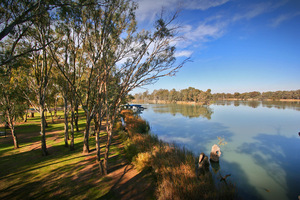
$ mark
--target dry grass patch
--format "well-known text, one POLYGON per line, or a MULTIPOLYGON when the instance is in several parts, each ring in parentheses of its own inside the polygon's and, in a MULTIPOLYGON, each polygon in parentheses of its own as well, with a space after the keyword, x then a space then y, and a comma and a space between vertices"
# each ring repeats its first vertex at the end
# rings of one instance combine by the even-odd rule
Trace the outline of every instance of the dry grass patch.
POLYGON ((145 126, 150 126, 140 118, 132 115, 131 111, 126 111, 124 115, 127 129, 130 134, 127 134, 128 138, 124 141, 124 149, 126 154, 139 171, 141 171, 150 169, 157 181, 157 186, 155 194, 157 199, 183 200, 184 199, 233 199, 237 198, 235 188, 232 184, 215 184, 211 172, 207 172, 206 174, 198 175, 196 168, 196 159, 192 152, 179 147, 174 144, 169 144, 160 140, 155 136, 148 133, 148 131, 142 133, 138 132, 134 132, 134 130, 146 130, 145 126))

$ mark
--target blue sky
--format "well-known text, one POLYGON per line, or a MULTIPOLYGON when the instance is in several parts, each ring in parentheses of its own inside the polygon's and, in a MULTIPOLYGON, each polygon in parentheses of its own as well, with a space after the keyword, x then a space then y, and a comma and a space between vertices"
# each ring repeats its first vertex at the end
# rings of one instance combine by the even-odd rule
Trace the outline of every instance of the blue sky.
POLYGON ((160 12, 162 7, 168 12, 173 13, 177 8, 181 9, 177 22, 182 26, 180 33, 185 39, 177 43, 177 59, 182 59, 187 56, 191 56, 192 62, 187 63, 174 77, 166 77, 161 79, 153 85, 146 86, 142 89, 137 89, 133 92, 143 92, 147 89, 151 92, 155 89, 173 89, 180 90, 191 86, 203 90, 211 89, 212 93, 225 92, 237 92, 291 90, 300 89, 300 0, 211 0, 138 0, 139 8, 136 13, 140 28, 146 27, 154 22, 155 18, 160 12))

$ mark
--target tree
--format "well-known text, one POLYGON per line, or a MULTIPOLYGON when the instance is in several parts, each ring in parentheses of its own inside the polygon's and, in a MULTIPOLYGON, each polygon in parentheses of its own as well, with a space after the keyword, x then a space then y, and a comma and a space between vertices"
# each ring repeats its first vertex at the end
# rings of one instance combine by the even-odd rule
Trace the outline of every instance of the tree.
POLYGON ((5 51, 3 51, 3 47, 0 51, 0 66, 13 62, 17 58, 22 57, 31 53, 35 51, 39 51, 50 43, 40 44, 34 43, 29 43, 26 39, 31 27, 34 23, 38 22, 40 16, 41 16, 46 12, 53 9, 57 6, 55 1, 51 1, 52 3, 50 5, 50 1, 36 0, 30 0, 26 1, 20 0, 10 0, 6 1, 1 1, 0 6, 0 40, 1 46, 4 45, 6 46, 5 51), (7 45, 6 41, 9 39, 14 41, 8 45, 7 45), (17 49, 18 46, 22 46, 22 48, 17 49))
POLYGON ((30 84, 29 91, 35 95, 35 99, 31 98, 24 90, 24 94, 30 102, 33 107, 40 113, 41 121, 41 139, 42 153, 44 156, 48 155, 46 144, 46 132, 45 127, 46 129, 45 106, 45 102, 47 94, 47 89, 49 82, 51 72, 54 62, 49 56, 47 45, 50 41, 53 41, 53 31, 51 25, 51 19, 49 13, 45 12, 43 17, 39 17, 39 21, 34 27, 31 31, 30 39, 32 43, 40 44, 43 48, 39 51, 33 52, 31 57, 32 67, 29 71, 29 75, 27 77, 30 84))
MULTIPOLYGON (((150 84, 165 76, 173 76, 184 64, 188 60, 185 60, 175 65, 175 59, 174 55, 175 51, 175 47, 169 44, 176 39, 176 27, 171 27, 171 23, 176 19, 177 13, 168 20, 164 20, 162 17, 157 20, 155 24, 155 32, 143 31, 135 34, 135 28, 131 27, 135 25, 132 21, 134 4, 128 12, 128 8, 124 7, 128 13, 129 20, 124 22, 116 18, 118 23, 122 23, 127 30, 128 36, 120 41, 121 31, 113 43, 113 45, 109 45, 110 51, 114 51, 112 55, 108 54, 105 55, 110 57, 104 57, 104 66, 115 66, 120 59, 127 59, 125 63, 115 67, 113 73, 106 73, 106 76, 112 80, 112 74, 116 79, 116 84, 114 84, 113 94, 110 98, 110 104, 108 104, 108 92, 112 93, 105 88, 107 113, 106 118, 110 120, 107 124, 108 139, 106 145, 104 160, 104 173, 107 173, 107 165, 109 149, 113 132, 112 131, 113 125, 118 114, 121 101, 125 98, 127 94, 135 88, 150 84), (112 47, 116 46, 117 44, 116 51, 112 47)), ((120 9, 120 5, 113 5, 116 6, 120 9)), ((118 16, 112 16, 113 19, 118 16)), ((123 3, 126 1, 121 1, 119 2, 123 3)))
POLYGON ((234 94, 234 98, 239 99, 240 97, 240 93, 239 92, 235 92, 234 94))
POLYGON ((26 101, 23 96, 22 92, 24 84, 20 84, 22 77, 22 72, 21 70, 16 68, 12 68, 12 66, 7 66, 7 65, 2 68, 4 72, 1 76, 0 83, 0 111, 2 111, 5 115, 6 122, 7 122, 11 131, 12 136, 14 144, 14 149, 19 148, 19 144, 18 142, 17 135, 15 132, 15 122, 18 118, 23 117, 25 109, 27 109, 26 101))
POLYGON ((44 0, 8 0, 0 2, 0 42, 1 46, 7 47, 0 50, 0 66, 13 62, 17 58, 29 55, 33 52, 42 50, 53 41, 43 44, 33 43, 27 42, 27 36, 30 35, 30 30, 32 26, 40 21, 40 17, 47 13, 55 13, 57 9, 62 9, 74 6, 81 7, 87 5, 96 4, 100 4, 96 1, 76 1, 72 0, 70 1, 50 0, 52 1, 44 0), (6 40, 10 38, 13 42, 7 46, 6 40), (18 46, 23 47, 16 51, 18 46))

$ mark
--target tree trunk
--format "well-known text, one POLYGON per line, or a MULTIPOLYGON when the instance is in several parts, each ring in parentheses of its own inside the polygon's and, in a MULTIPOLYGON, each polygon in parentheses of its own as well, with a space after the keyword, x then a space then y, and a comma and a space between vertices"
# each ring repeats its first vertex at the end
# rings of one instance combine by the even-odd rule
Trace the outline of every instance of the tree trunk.
POLYGON ((74 117, 75 119, 74 106, 72 98, 71 100, 71 134, 70 149, 71 151, 75 149, 74 146, 74 117))
POLYGON ((101 151, 100 146, 100 128, 99 131, 96 132, 96 146, 97 156, 96 161, 99 165, 99 170, 101 175, 103 175, 104 174, 103 165, 101 158, 101 154, 100 149, 101 151))
POLYGON ((79 107, 77 100, 75 100, 75 109, 76 113, 75 116, 75 120, 76 132, 79 132, 78 119, 79 115, 78 117, 78 105, 79 107))
POLYGON ((54 117, 57 117, 57 98, 55 98, 54 109, 54 117))
POLYGON ((12 127, 10 128, 13 139, 14 145, 14 149, 20 148, 19 147, 17 136, 15 133, 14 126, 11 124, 10 126, 12 127))
POLYGON ((8 110, 6 112, 8 121, 9 127, 11 131, 12 136, 14 144, 14 149, 20 148, 19 147, 17 136, 15 133, 14 124, 13 119, 12 119, 10 114, 8 110))
POLYGON ((97 117, 95 116, 93 117, 94 121, 94 131, 92 135, 92 136, 96 136, 95 135, 98 129, 97 117))
POLYGON ((26 110, 25 116, 24 123, 27 122, 28 112, 28 107, 26 110))
POLYGON ((96 161, 99 165, 99 170, 101 175, 105 174, 104 173, 103 168, 103 164, 101 159, 101 155, 100 140, 101 122, 102 124, 101 115, 101 111, 100 111, 97 116, 96 118, 96 122, 95 127, 97 124, 97 129, 95 130, 96 132, 96 152, 97 156, 96 161))
POLYGON ((69 137, 68 130, 68 113, 67 108, 68 110, 67 106, 68 106, 67 102, 67 98, 68 97, 64 96, 64 131, 65 131, 64 135, 65 147, 68 147, 68 141, 69 137))
POLYGON ((89 114, 87 114, 86 119, 86 128, 84 134, 84 138, 83 149, 83 153, 89 153, 89 132, 90 128, 91 116, 90 118, 89 114))
POLYGON ((53 115, 51 109, 47 108, 49 109, 47 109, 50 114, 52 123, 54 123, 53 115))
POLYGON ((107 134, 107 141, 105 151, 104 157, 103 170, 104 174, 107 174, 108 172, 108 163, 109 151, 111 143, 112 135, 112 124, 110 124, 108 129, 107 132, 108 136, 107 134))
POLYGON ((48 154, 47 148, 46 145, 45 127, 46 123, 45 123, 46 121, 44 113, 44 107, 42 106, 40 106, 41 123, 41 144, 42 152, 43 156, 47 156, 48 154))
POLYGON ((113 133, 109 132, 107 138, 108 136, 105 150, 104 158, 103 169, 104 167, 103 171, 105 175, 106 174, 108 173, 108 162, 109 150, 111 143, 111 138, 112 134, 113 133))
POLYGON ((75 116, 74 111, 72 108, 71 115, 71 137, 70 146, 70 150, 74 150, 75 149, 74 146, 74 120, 75 116))

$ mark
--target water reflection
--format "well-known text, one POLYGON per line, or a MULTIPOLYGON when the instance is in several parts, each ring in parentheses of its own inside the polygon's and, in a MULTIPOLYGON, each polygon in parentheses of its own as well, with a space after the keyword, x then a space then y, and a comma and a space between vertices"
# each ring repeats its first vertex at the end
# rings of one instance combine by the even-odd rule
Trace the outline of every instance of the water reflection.
POLYGON ((291 138, 284 136, 280 134, 276 135, 260 134, 253 138, 257 141, 256 142, 250 143, 244 143, 236 150, 242 153, 251 155, 254 159, 256 164, 264 168, 269 177, 275 181, 279 185, 284 188, 289 199, 296 199, 300 193, 300 175, 299 171, 300 157, 300 142, 299 138, 291 137, 291 138))
POLYGON ((165 105, 158 105, 153 107, 153 111, 159 113, 171 113, 173 116, 177 114, 180 114, 186 117, 191 118, 196 118, 201 117, 209 119, 211 119, 211 114, 212 116, 213 112, 211 108, 207 106, 193 105, 185 105, 171 104, 167 104, 165 105))
POLYGON ((299 102, 266 102, 254 101, 250 102, 242 101, 220 101, 209 107, 186 105, 155 105, 157 104, 144 105, 148 108, 140 115, 150 123, 151 131, 161 139, 168 142, 173 142, 186 147, 198 155, 202 152, 209 155, 212 145, 218 143, 218 136, 225 138, 228 144, 221 147, 222 154, 219 166, 212 166, 212 170, 217 178, 221 175, 232 174, 228 179, 237 185, 239 193, 245 199, 296 199, 300 193, 300 170, 299 166, 300 160, 300 138, 297 133, 300 131, 299 123, 300 115, 300 106, 299 102))
POLYGON ((300 111, 300 102, 296 102, 292 101, 291 102, 275 101, 216 101, 212 104, 216 105, 227 106, 233 105, 237 107, 240 106, 248 106, 254 108, 260 107, 260 106, 269 108, 286 109, 288 108, 300 111))

